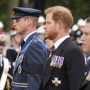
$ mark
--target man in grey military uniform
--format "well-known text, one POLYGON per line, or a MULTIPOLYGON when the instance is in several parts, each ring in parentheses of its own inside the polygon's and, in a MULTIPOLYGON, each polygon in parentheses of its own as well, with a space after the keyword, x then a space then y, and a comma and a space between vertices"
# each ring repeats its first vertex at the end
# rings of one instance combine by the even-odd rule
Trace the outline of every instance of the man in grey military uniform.
POLYGON ((14 9, 13 7, 14 14, 11 18, 15 21, 14 22, 13 24, 17 33, 21 35, 22 39, 23 39, 21 43, 21 51, 18 56, 16 62, 16 63, 13 74, 12 89, 13 90, 40 90, 42 85, 42 81, 43 73, 45 67, 44 66, 47 59, 47 49, 44 43, 40 38, 37 32, 36 31, 37 24, 38 22, 38 18, 41 13, 41 11, 36 9, 28 8, 19 7, 15 7, 14 9))

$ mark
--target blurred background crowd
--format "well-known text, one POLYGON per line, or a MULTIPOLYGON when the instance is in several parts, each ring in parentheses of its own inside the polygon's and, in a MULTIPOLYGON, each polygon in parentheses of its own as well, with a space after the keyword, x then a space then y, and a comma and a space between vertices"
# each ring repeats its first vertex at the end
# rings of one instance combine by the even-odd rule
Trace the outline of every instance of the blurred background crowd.
MULTIPOLYGON (((9 45, 10 46, 12 38, 11 40, 10 37, 11 37, 13 33, 12 31, 14 30, 14 26, 11 24, 13 23, 10 18, 13 12, 12 13, 12 8, 16 6, 31 7, 36 8, 42 10, 42 15, 44 16, 43 12, 45 8, 55 5, 61 5, 65 6, 71 10, 74 17, 74 24, 71 28, 70 30, 70 34, 73 38, 78 44, 81 44, 80 37, 82 34, 81 30, 80 32, 80 27, 84 25, 86 23, 83 20, 87 17, 89 16, 90 11, 89 6, 90 0, 65 0, 67 1, 59 0, 14 0, 16 1, 11 0, 7 1, 9 0, 2 0, 0 3, 0 34, 4 34, 2 35, 0 35, 1 36, 5 37, 6 39, 5 44, 6 42, 6 49, 9 45)), ((43 20, 39 21, 41 20, 38 21, 41 22, 46 22, 43 20)), ((39 32, 41 32, 40 30, 39 32)), ((42 20, 42 17, 41 18, 42 20)))
MULTIPOLYGON (((44 15, 43 12, 45 8, 56 5, 61 5, 65 6, 71 10, 74 17, 74 21, 75 25, 73 25, 73 28, 72 26, 70 33, 71 31, 71 36, 74 36, 74 39, 78 41, 79 39, 76 38, 79 37, 80 37, 81 33, 79 30, 79 26, 81 26, 83 21, 83 19, 84 19, 89 16, 90 12, 89 6, 90 0, 14 0, 16 1, 10 0, 1 0, 0 5, 0 25, 1 25, 0 27, 2 27, 2 30, 0 29, 1 30, 0 33, 3 32, 5 32, 7 35, 7 37, 10 37, 11 30, 13 30, 13 28, 12 23, 13 23, 10 18, 12 14, 12 8, 16 6, 31 7, 36 8, 42 10, 42 15, 44 15)), ((7 39, 7 41, 8 45, 10 42, 8 40, 10 39, 7 39)))

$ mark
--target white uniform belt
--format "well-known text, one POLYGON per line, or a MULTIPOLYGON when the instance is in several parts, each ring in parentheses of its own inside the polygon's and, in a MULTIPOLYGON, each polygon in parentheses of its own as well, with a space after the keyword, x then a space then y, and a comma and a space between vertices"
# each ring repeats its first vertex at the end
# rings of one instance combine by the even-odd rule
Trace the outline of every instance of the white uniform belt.
POLYGON ((4 66, 1 78, 0 83, 0 90, 4 90, 7 78, 7 76, 10 66, 8 59, 7 59, 3 57, 4 66))

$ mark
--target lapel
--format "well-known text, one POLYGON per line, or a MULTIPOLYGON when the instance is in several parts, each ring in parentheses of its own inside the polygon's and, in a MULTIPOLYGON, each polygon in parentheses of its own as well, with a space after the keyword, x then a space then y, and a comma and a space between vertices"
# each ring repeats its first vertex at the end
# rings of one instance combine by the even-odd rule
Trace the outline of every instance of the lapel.
MULTIPOLYGON (((50 66, 51 58, 49 58, 47 62, 47 65, 45 70, 46 70, 44 75, 43 78, 44 76, 43 83, 43 89, 50 78, 51 75, 53 70, 53 67, 50 66)), ((54 54, 59 54, 59 55, 63 53, 63 50, 65 46, 69 40, 71 38, 66 39, 55 51, 54 54)))
MULTIPOLYGON (((24 52, 23 54, 21 50, 21 53, 18 54, 16 61, 16 64, 13 72, 14 74, 17 69, 18 69, 19 65, 21 65, 22 60, 23 62, 24 52)), ((23 47, 24 50, 25 47, 32 39, 37 37, 38 35, 39 34, 35 33, 30 36, 29 37, 26 41, 23 47)))

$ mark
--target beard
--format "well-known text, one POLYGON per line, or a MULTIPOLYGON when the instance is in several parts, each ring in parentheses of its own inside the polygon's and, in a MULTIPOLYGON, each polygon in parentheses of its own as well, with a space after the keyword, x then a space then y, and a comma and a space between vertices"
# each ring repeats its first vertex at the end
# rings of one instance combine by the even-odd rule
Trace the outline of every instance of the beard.
POLYGON ((46 32, 45 35, 45 41, 47 39, 54 40, 56 38, 57 34, 58 33, 53 32, 55 33, 52 32, 48 34, 46 32))

